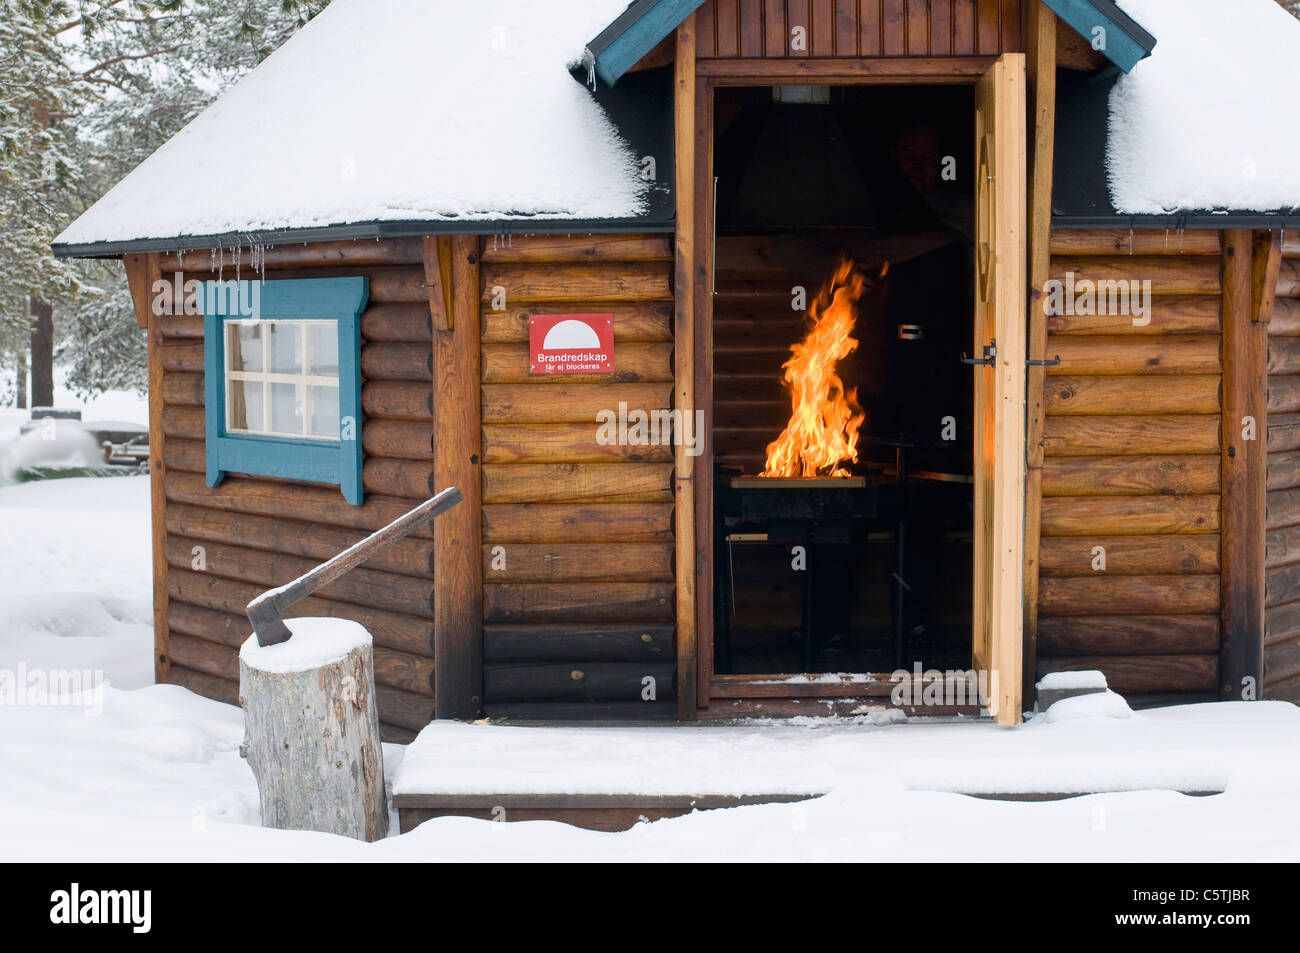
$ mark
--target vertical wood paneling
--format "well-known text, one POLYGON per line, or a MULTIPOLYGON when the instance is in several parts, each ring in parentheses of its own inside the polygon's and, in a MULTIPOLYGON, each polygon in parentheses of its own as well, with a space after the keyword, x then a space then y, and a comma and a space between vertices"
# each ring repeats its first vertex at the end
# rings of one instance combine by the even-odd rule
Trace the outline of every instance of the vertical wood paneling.
POLYGON ((786 5, 782 0, 765 0, 763 11, 763 24, 764 52, 767 57, 789 57, 789 32, 785 19, 786 5))
POLYGON ((835 26, 836 22, 836 0, 811 0, 811 27, 812 41, 810 45, 811 56, 820 57, 835 56, 836 44, 835 26))
POLYGON ((1000 16, 1001 20, 1001 32, 1000 51, 1004 52, 1024 49, 1022 37, 1022 5, 1020 0, 1001 0, 1000 16))
POLYGON ((975 7, 977 0, 952 0, 953 20, 953 47, 952 51, 954 55, 974 55, 977 51, 975 7))
POLYGON ((883 0, 881 20, 882 34, 882 53, 886 56, 899 56, 907 54, 907 0, 883 0))
POLYGON ((940 2, 931 4, 930 13, 930 54, 936 56, 950 55, 952 51, 952 2, 940 2))
POLYGON ((859 0, 859 55, 863 57, 872 57, 881 55, 882 45, 881 29, 882 5, 883 0, 859 0))
POLYGON ((739 14, 740 56, 745 57, 759 57, 764 55, 763 14, 764 0, 740 0, 739 14))
POLYGON ((713 12, 710 4, 706 4, 703 9, 696 12, 693 16, 696 27, 695 48, 697 55, 708 58, 717 56, 716 45, 717 19, 713 12))
POLYGON ((1000 14, 999 0, 978 0, 977 13, 977 53, 982 54, 993 54, 998 53, 1001 41, 1000 14))
MULTIPOLYGON (((906 45, 907 55, 920 56, 930 56, 930 40, 931 0, 907 0, 906 45)), ((938 5, 943 6, 943 0, 938 5)))
POLYGON ((835 0, 835 56, 858 56, 858 0, 835 0))
POLYGON ((716 21, 714 29, 716 54, 719 58, 736 57, 740 52, 738 0, 713 0, 712 7, 716 21))

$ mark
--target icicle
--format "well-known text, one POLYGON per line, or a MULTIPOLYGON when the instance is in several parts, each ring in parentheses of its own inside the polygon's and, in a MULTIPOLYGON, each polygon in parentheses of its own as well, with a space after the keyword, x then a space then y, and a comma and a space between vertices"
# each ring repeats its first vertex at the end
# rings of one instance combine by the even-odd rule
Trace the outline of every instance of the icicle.
POLYGON ((1164 243, 1165 251, 1168 252, 1169 248, 1169 231, 1170 231, 1167 227, 1164 231, 1164 243))
POLYGON ((235 260, 236 276, 235 280, 237 286, 241 276, 240 268, 242 256, 242 239, 237 236, 237 241, 235 253, 235 260))
POLYGON ((217 269, 217 249, 214 247, 209 249, 210 255, 209 272, 216 271, 217 269))
POLYGON ((1131 221, 1130 225, 1128 247, 1129 245, 1129 255, 1134 256, 1134 228, 1131 221))

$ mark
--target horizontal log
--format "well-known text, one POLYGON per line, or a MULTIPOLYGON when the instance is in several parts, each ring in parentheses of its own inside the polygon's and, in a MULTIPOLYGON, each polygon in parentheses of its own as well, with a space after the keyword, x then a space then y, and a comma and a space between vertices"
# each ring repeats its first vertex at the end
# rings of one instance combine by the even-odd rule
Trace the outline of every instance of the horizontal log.
POLYGON ((1300 592, 1292 594, 1297 598, 1290 601, 1270 606, 1265 610, 1264 644, 1268 645, 1300 637, 1300 592))
POLYGON ((206 453, 204 440, 167 439, 163 445, 162 460, 167 471, 181 471, 191 473, 206 473, 206 453))
POLYGON ((507 623, 610 622, 671 622, 674 617, 674 587, 671 583, 624 582, 585 582, 581 583, 515 584, 484 584, 484 623, 489 624, 507 623))
MULTIPOLYGON (((192 504, 205 508, 279 518, 288 518, 327 525, 372 531, 382 528, 414 507, 410 500, 374 495, 367 496, 362 506, 343 505, 337 488, 327 488, 310 485, 293 485, 291 489, 283 483, 234 476, 228 477, 217 487, 208 487, 203 476, 189 473, 168 473, 164 480, 164 493, 169 502, 192 504)), ((409 538, 433 539, 432 526, 414 529, 409 538)))
POLYGON ((203 406, 205 401, 204 386, 204 374, 197 373, 171 372, 163 374, 162 397, 164 405, 178 405, 203 406))
POLYGON ((1220 232, 1213 230, 1108 229, 1053 229, 1050 238, 1050 253, 1055 256, 1098 255, 1120 256, 1147 255, 1217 255, 1221 253, 1220 232))
POLYGON ((1267 419, 1267 439, 1266 448, 1268 453, 1300 450, 1300 414, 1270 414, 1267 419))
POLYGON ((1288 526, 1266 531, 1265 565, 1269 568, 1291 565, 1300 562, 1300 526, 1288 526))
POLYGON ((1300 375, 1270 375, 1267 381, 1267 409, 1270 414, 1286 414, 1300 412, 1300 375))
POLYGON ((1300 639, 1294 638, 1265 646, 1263 655, 1264 669, 1264 697, 1271 698, 1278 697, 1275 686, 1283 685, 1300 676, 1300 639))
POLYGON ((1144 494, 1188 495, 1218 494, 1221 482, 1221 462, 1219 456, 1160 455, 1156 456, 1108 456, 1050 457, 1045 459, 1042 471, 1042 493, 1044 497, 1075 496, 1132 496, 1144 494))
POLYGON ((672 462, 674 448, 669 442, 646 446, 611 443, 599 443, 597 439, 598 425, 593 422, 569 423, 513 425, 509 424, 485 424, 482 429, 483 459, 485 463, 559 462, 586 463, 617 461, 634 462, 672 462))
POLYGON ((361 350, 361 367, 363 376, 368 380, 401 381, 431 381, 433 365, 431 344, 400 343, 368 343, 361 350))
POLYGON ((613 317, 613 331, 616 345, 626 342, 669 342, 673 340, 672 323, 673 309, 671 304, 656 302, 560 302, 534 304, 529 308, 514 308, 497 311, 487 304, 481 312, 482 339, 485 344, 526 344, 529 340, 529 320, 532 314, 579 313, 610 313, 613 317))
POLYGON ((163 368, 166 371, 175 372, 204 373, 204 345, 202 341, 183 340, 170 342, 165 341, 159 349, 163 368))
MULTIPOLYGON (((165 509, 165 524, 169 533, 205 541, 213 541, 302 557, 320 562, 330 558, 369 535, 366 531, 290 519, 291 513, 279 518, 252 515, 170 502, 165 509)), ((429 579, 433 570, 433 543, 426 539, 408 537, 395 542, 371 556, 363 565, 372 569, 429 579)))
POLYGON ((1300 598, 1300 564, 1288 563, 1267 568, 1265 574, 1265 605, 1270 607, 1287 603, 1300 598))
POLYGON ((189 604, 173 599, 168 601, 167 620, 170 639, 181 633, 206 639, 236 649, 242 646, 252 632, 252 626, 247 617, 209 608, 189 604))
POLYGON ((1049 278, 1065 282, 1067 273, 1073 272, 1076 292, 1081 281, 1104 282, 1151 281, 1152 295, 1217 294, 1221 289, 1221 263, 1217 257, 1173 256, 1091 256, 1063 255, 1051 257, 1049 278))
POLYGON ((1300 338, 1283 337, 1271 336, 1268 342, 1268 371, 1270 375, 1277 374, 1300 374, 1300 338))
MULTIPOLYGON (((492 719, 519 722, 538 722, 550 724, 561 722, 580 722, 587 721, 607 724, 613 722, 669 722, 677 720, 677 704, 673 701, 638 702, 507 702, 484 705, 484 715, 492 719)), ((553 816, 549 810, 546 816, 553 816)))
POLYGON ((497 293, 494 289, 504 289, 506 308, 527 302, 584 302, 668 300, 672 298, 670 282, 671 265, 667 262, 621 262, 581 264, 521 264, 484 262, 481 269, 483 301, 490 303, 497 293))
POLYGON ((563 263, 588 262, 672 261, 673 256, 671 236, 655 234, 587 234, 583 235, 547 235, 509 236, 502 240, 494 238, 484 238, 481 260, 486 263, 515 262, 563 263))
MULTIPOLYGON (((255 260, 268 269, 312 267, 313 266, 418 264, 422 262, 420 238, 415 237, 322 242, 268 246, 258 249, 246 247, 240 249, 224 248, 219 253, 225 268, 252 269, 255 260)), ((212 271, 216 264, 215 250, 197 249, 184 251, 163 253, 159 256, 163 272, 186 271, 212 271)))
POLYGON ((169 661, 186 668, 238 682, 239 678, 238 648, 173 630, 168 637, 165 654, 169 661))
POLYGON ((377 417, 414 420, 433 419, 433 396, 431 383, 407 383, 384 381, 372 381, 364 384, 362 391, 362 408, 366 417, 377 417))
POLYGON ((566 663, 499 663, 484 665, 484 703, 513 702, 635 702, 674 699, 675 662, 589 662, 583 661, 566 663))
POLYGON ((1109 688, 1121 694, 1180 692, 1211 692, 1217 690, 1218 672, 1218 653, 1199 655, 1167 655, 1151 657, 1129 656, 1039 657, 1037 671, 1039 678, 1051 672, 1099 670, 1104 674, 1109 688))
POLYGON ((1107 375, 1099 376, 1051 376, 1046 380, 1044 394, 1045 409, 1047 414, 1130 415, 1136 408, 1150 414, 1214 414, 1220 411, 1220 375, 1183 375, 1175 383, 1155 375, 1107 375))
POLYGON ((552 464, 493 464, 482 467, 482 491, 484 503, 566 502, 671 502, 673 465, 669 463, 556 463, 552 464))
MULTIPOLYGON (((301 617, 318 616, 349 619, 365 626, 374 639, 376 645, 426 657, 433 657, 433 623, 429 620, 391 612, 368 605, 361 605, 310 596, 294 604, 293 614, 301 617)), ((249 602, 265 591, 263 586, 180 568, 170 568, 167 574, 168 599, 239 616, 243 615, 249 602)))
POLYGON ((164 340, 195 340, 202 341, 205 336, 204 318, 200 315, 164 315, 159 323, 164 340))
POLYGON ((1218 534, 1183 534, 1159 536, 1110 536, 1048 537, 1040 540, 1040 570, 1044 576, 1107 576, 1181 574, 1214 574, 1219 572, 1219 553, 1220 539, 1218 534), (1096 547, 1102 547, 1104 554, 1095 553, 1096 547))
POLYGON ((597 541, 618 542, 669 540, 673 539, 672 504, 538 504, 488 505, 483 506, 483 541, 494 543, 552 543, 597 541))
POLYGON ((1064 536, 1078 537, 1216 533, 1220 527, 1220 496, 1176 496, 1150 495, 1131 497, 1052 497, 1042 499, 1041 522, 1043 537, 1064 536))
POLYGON ((422 729, 434 718, 434 698, 430 695, 403 691, 381 683, 376 683, 376 700, 379 717, 382 723, 391 724, 417 732, 422 729))
POLYGON ((1044 421, 1044 447, 1046 456, 1197 454, 1218 454, 1220 447, 1220 416, 1207 415, 1107 415, 1047 416, 1044 421))
POLYGON ((491 583, 523 582, 628 581, 671 581, 673 577, 673 547, 667 543, 570 543, 534 544, 518 543, 507 545, 494 543, 483 545, 483 579, 491 583))
POLYGON ((1300 452, 1267 453, 1266 478, 1266 484, 1268 490, 1285 489, 1300 486, 1300 452))
POLYGON ((1288 258, 1281 261, 1280 265, 1276 295, 1282 298, 1295 298, 1300 297, 1300 260, 1293 258, 1288 258))
MULTIPOLYGON (((614 371, 606 374, 566 375, 566 383, 591 382, 610 380, 618 382, 669 382, 673 381, 672 360, 673 346, 670 342, 656 343, 629 342, 615 347, 613 351, 614 371)), ((546 375, 531 375, 528 344, 484 344, 481 353, 481 378, 484 383, 528 383, 546 375)))
POLYGON ((361 322, 362 337, 367 341, 376 342, 408 342, 429 343, 432 339, 431 317, 427 304, 412 303, 408 304, 382 304, 370 306, 363 312, 361 322))
POLYGON ((231 705, 239 705, 239 687, 238 682, 190 669, 174 663, 166 671, 166 683, 181 686, 198 695, 231 705))
POLYGON ((1268 491, 1266 495, 1266 529, 1272 529, 1296 525, 1300 525, 1300 487, 1282 490, 1268 491))
POLYGON ((366 491, 405 499, 409 501, 422 501, 435 495, 438 490, 436 486, 432 460, 419 461, 411 460, 371 458, 364 461, 362 475, 363 485, 366 491))
POLYGON ((378 419, 365 420, 362 430, 363 447, 366 454, 373 457, 396 458, 415 460, 432 459, 434 431, 432 422, 378 419))
POLYGON ((163 407, 162 414, 163 434, 170 438, 190 440, 204 440, 206 435, 206 420, 204 408, 182 405, 172 405, 163 407))
MULTIPOLYGON (((164 546, 169 566, 204 572, 224 578, 251 583, 268 589, 284 585, 315 568, 319 564, 318 560, 186 537, 169 535, 164 546)), ((366 568, 355 568, 316 592, 317 597, 378 608, 419 618, 433 618, 433 579, 425 579, 366 568)))
POLYGON ((1217 374, 1220 369, 1220 340, 1218 336, 1182 334, 1157 336, 1111 335, 1049 335, 1045 353, 1053 358, 1060 357, 1061 364, 1047 368, 1048 375, 1122 375, 1217 374))
POLYGON ((1270 317, 1268 329, 1270 336, 1300 336, 1300 298, 1275 298, 1273 310, 1270 317))
POLYGON ((1160 575, 1156 576, 1124 576, 1073 578, 1044 577, 1040 580, 1038 608, 1041 616, 1064 615, 1152 615, 1209 613, 1219 609, 1220 580, 1218 575, 1160 575))
POLYGON ((672 659, 675 653, 674 642, 675 630, 672 625, 597 624, 489 625, 483 628, 484 663, 565 661, 614 662, 648 662, 672 659))
POLYGON ((672 385, 665 383, 627 383, 612 381, 605 383, 566 383, 547 380, 524 384, 484 384, 481 389, 482 418, 485 423, 537 423, 596 422, 598 412, 618 412, 619 402, 625 402, 629 409, 653 410, 670 408, 672 404, 672 385))
POLYGON ((1038 652, 1040 656, 1083 655, 1144 655, 1205 654, 1218 652, 1220 626, 1217 614, 1205 615, 1051 616, 1040 617, 1038 629, 1038 652))
POLYGON ((1083 335, 1114 334, 1134 336, 1164 335, 1190 333, 1218 334, 1222 326, 1222 303, 1219 295, 1152 295, 1149 310, 1139 320, 1147 322, 1134 325, 1135 315, 1118 313, 1090 314, 1046 314, 1047 329, 1051 335, 1083 335))

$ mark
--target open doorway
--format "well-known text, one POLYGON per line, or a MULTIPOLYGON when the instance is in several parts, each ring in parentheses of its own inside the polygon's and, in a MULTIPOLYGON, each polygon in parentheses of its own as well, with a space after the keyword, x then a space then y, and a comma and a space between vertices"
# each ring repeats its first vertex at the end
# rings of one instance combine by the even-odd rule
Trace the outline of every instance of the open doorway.
POLYGON ((975 89, 962 85, 936 86, 742 86, 715 90, 713 168, 716 181, 712 354, 713 674, 719 676, 797 676, 836 673, 886 676, 897 669, 969 669, 972 665, 974 383, 962 353, 973 351, 975 302, 975 89))

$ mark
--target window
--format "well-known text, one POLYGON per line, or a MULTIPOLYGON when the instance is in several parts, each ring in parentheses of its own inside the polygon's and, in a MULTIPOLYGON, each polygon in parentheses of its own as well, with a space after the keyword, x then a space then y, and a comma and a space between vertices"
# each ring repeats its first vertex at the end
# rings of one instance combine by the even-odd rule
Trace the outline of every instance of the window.
POLYGON ((366 277, 240 282, 207 282, 204 290, 206 383, 207 483, 216 486, 229 471, 339 484, 349 503, 361 503, 360 318, 369 291, 366 277))

